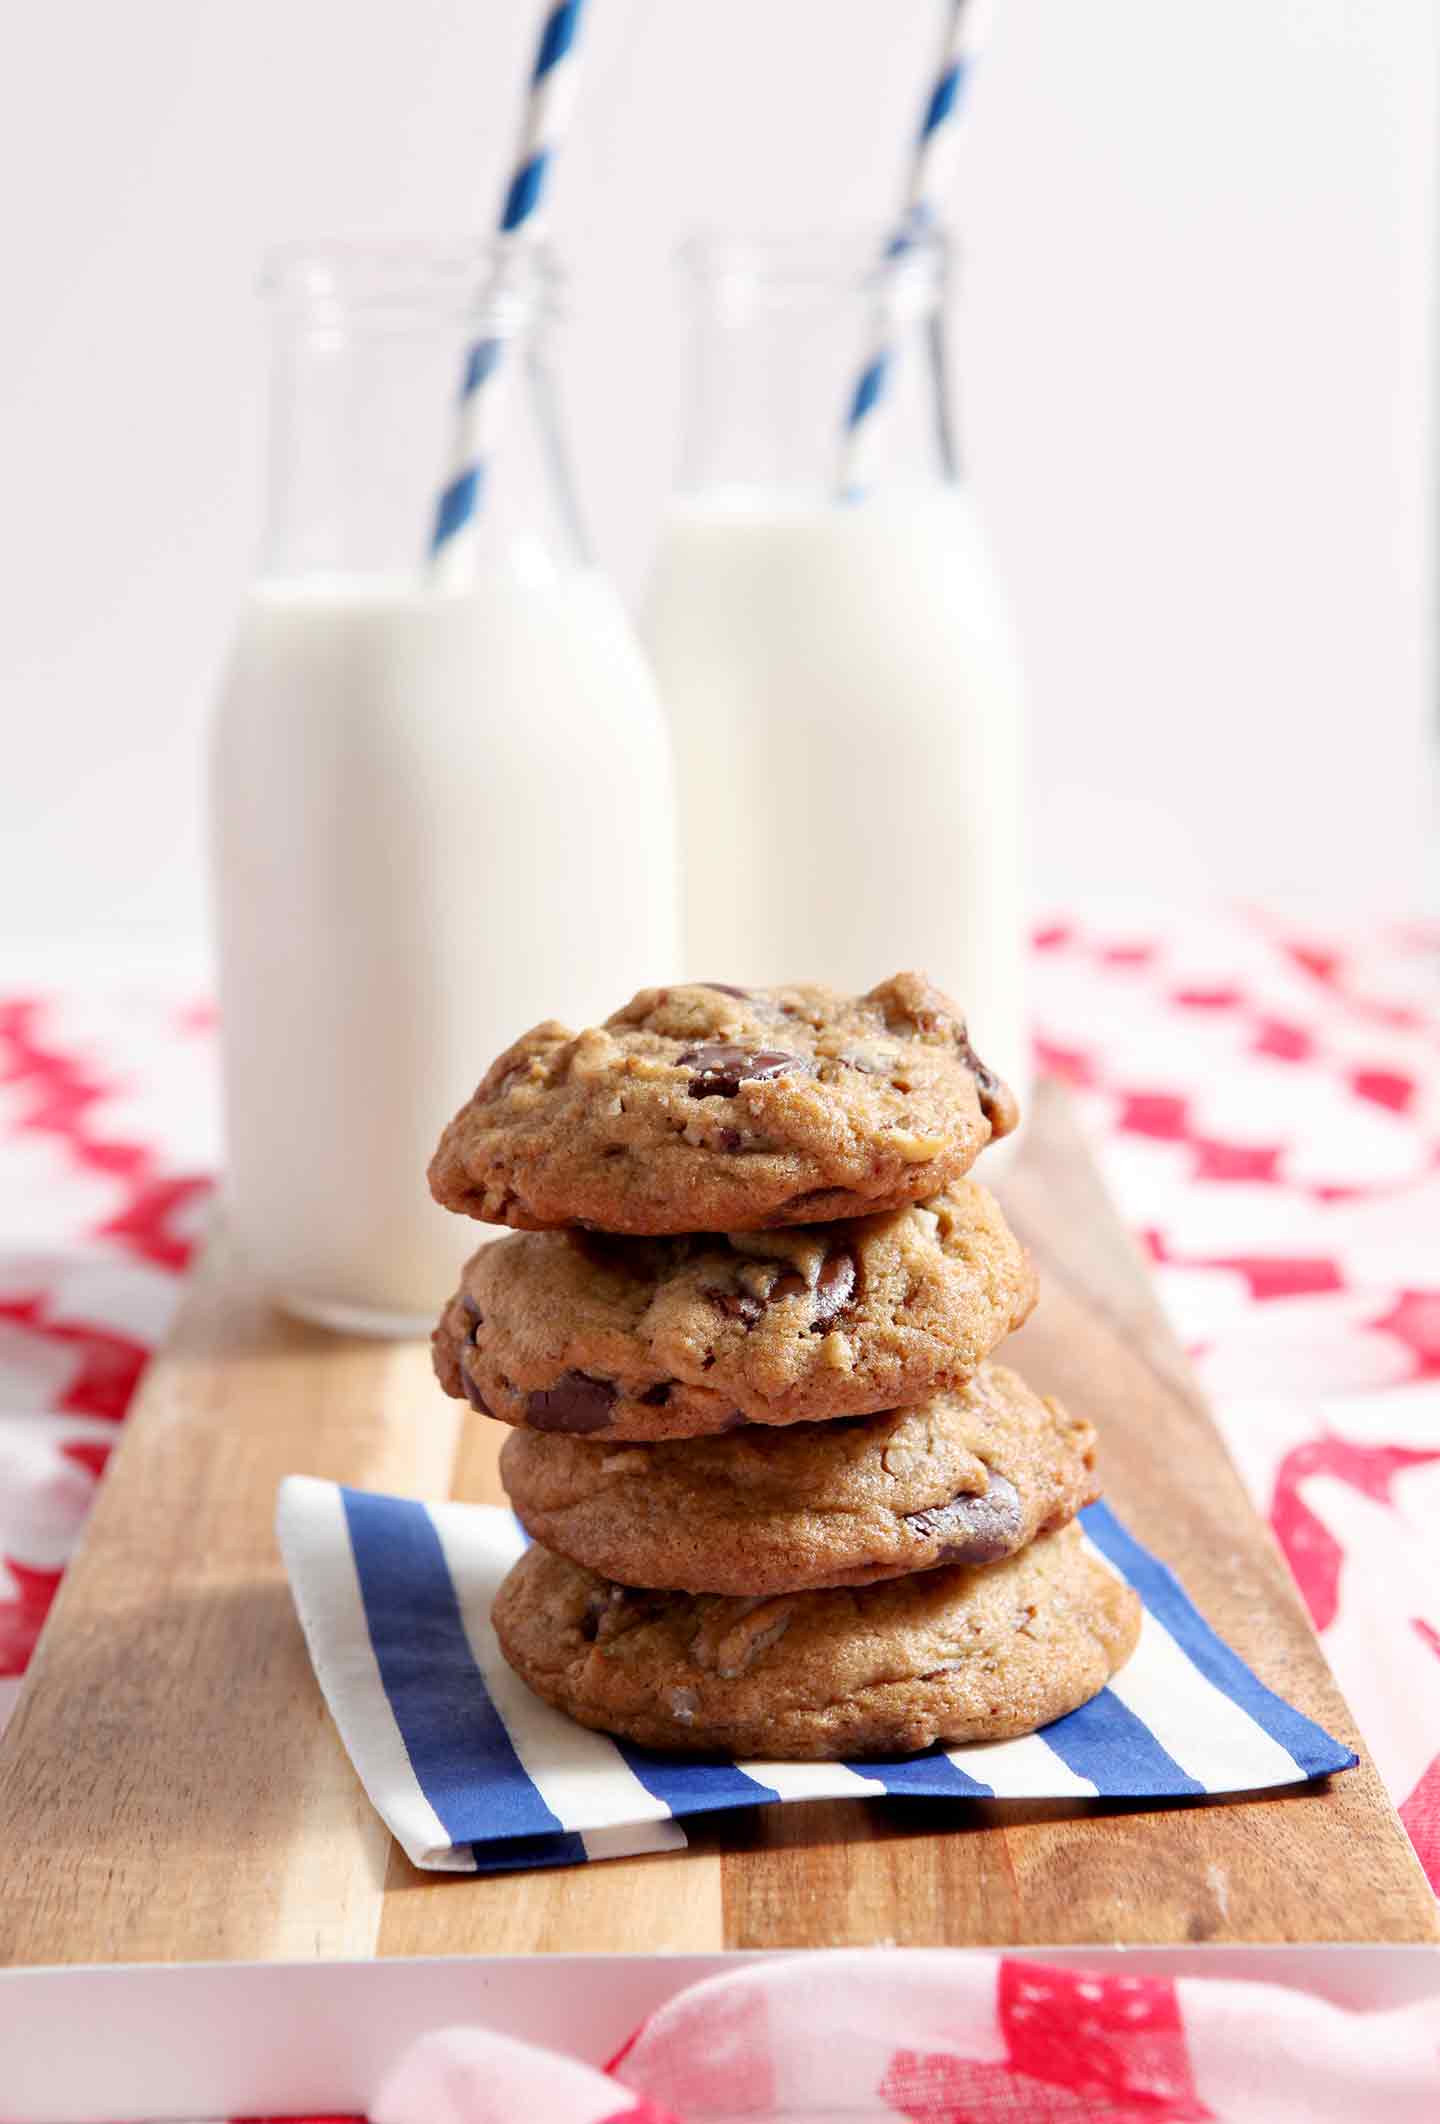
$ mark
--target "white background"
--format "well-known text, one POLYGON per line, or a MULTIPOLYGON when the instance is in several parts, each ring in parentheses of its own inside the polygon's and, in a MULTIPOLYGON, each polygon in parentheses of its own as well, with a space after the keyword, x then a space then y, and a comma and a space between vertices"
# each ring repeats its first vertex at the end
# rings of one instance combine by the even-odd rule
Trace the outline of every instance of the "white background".
MULTIPOLYGON (((1001 0, 955 195, 968 258, 958 349, 970 462, 1021 619, 1034 693, 1037 898, 1097 892, 1308 896, 1344 907, 1432 902, 1440 860, 1431 812, 1431 352, 1440 12, 1427 0, 1001 0)), ((263 247, 286 236, 463 230, 492 216, 534 31, 532 0, 264 0, 198 8, 188 0, 53 0, 16 18, 0 85, 0 193, 6 201, 6 328, 0 335, 0 516, 7 544, 0 632, 0 940, 172 957, 204 938, 199 732, 257 532, 262 336, 251 288, 263 247)), ((575 453, 601 550, 629 591, 640 581, 667 472, 679 377, 667 252, 696 221, 780 230, 870 222, 889 208, 936 31, 930 0, 592 0, 581 118, 561 172, 555 227, 575 280, 566 369, 575 453)))

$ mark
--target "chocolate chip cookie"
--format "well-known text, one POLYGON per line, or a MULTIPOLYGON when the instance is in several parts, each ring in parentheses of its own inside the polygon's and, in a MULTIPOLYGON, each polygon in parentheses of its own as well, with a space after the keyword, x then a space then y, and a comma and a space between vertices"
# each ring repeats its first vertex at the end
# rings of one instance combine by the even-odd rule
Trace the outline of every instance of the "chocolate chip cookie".
POLYGON ((967 1170, 987 1141, 1010 1132, 1018 1117, 1012 1094, 974 1055, 960 1010, 920 975, 907 972, 854 999, 816 985, 754 990, 703 982, 644 990, 600 1027, 574 1034, 554 1021, 538 1025, 502 1054, 443 1134, 429 1170, 431 1193, 447 1209, 526 1230, 582 1225, 617 1233, 735 1232, 842 1218, 925 1199, 967 1170))
POLYGON ((1034 1394, 1014 1371, 991 1364, 964 1387, 902 1411, 782 1428, 749 1424, 726 1436, 629 1446, 521 1429, 510 1434, 501 1457, 501 1474, 513 1508, 532 1538, 611 1581, 630 1586, 728 1594, 774 1594, 867 1583, 948 1564, 993 1562, 1067 1521, 1098 1495, 1093 1426, 1034 1394))
POLYGON ((917 1752, 933 1744, 1002 1739, 1030 1732, 1091 1699, 1134 1649, 1142 1616, 1136 1594, 1090 1553, 1074 1523, 993 1564, 947 1566, 868 1586, 743 1599, 630 1591, 534 1545, 506 1578, 494 1604, 494 1622, 505 1656, 536 1693, 580 1722, 658 1749, 755 1759, 864 1759, 917 1752))
POLYGON ((782 1425, 902 1406, 970 1376, 998 1342, 1025 1319, 1036 1297, 1033 1266, 987 1190, 967 1177, 927 1203, 830 1226, 651 1240, 570 1233, 519 1233, 479 1249, 434 1336, 436 1370, 447 1391, 508 1422, 615 1439, 651 1440, 722 1431, 741 1421, 782 1425))

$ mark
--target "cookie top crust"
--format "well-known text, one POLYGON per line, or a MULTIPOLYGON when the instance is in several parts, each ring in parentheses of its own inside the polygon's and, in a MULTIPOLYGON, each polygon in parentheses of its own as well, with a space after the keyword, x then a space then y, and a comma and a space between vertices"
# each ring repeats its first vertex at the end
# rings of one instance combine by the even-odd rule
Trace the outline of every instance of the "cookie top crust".
POLYGON ((494 1241, 478 1250, 434 1334, 435 1367, 447 1391, 510 1423, 621 1440, 654 1440, 724 1431, 739 1423, 788 1424, 900 1407, 964 1380, 1029 1313, 1037 1293, 1033 1265, 986 1188, 966 1177, 924 1204, 822 1227, 648 1239, 565 1233, 524 1233, 494 1241))
POLYGON ((971 1049, 962 1012, 919 973, 901 973, 856 999, 813 984, 760 990, 700 982, 645 989, 601 1026, 575 1034, 553 1020, 536 1026, 495 1060, 475 1093, 445 1129, 428 1171, 432 1194, 447 1209, 525 1230, 580 1226, 618 1233, 734 1232, 832 1220, 920 1201, 966 1171, 987 1141, 1011 1132, 1019 1116, 1013 1096, 971 1049))
POLYGON ((660 1749, 764 1759, 862 1759, 915 1752, 939 1741, 995 1740, 1029 1732, 1092 1698, 1135 1647, 1141 1611, 1134 1591, 1089 1553, 1075 1523, 992 1565, 948 1566, 860 1588, 739 1599, 626 1590, 536 1545, 514 1567, 496 1597, 493 1620, 506 1658, 537 1693, 581 1722, 660 1749))
POLYGON ((862 1417, 784 1427, 748 1425, 727 1435, 630 1446, 570 1435, 516 1429, 506 1441, 499 1465, 513 1508, 534 1540, 610 1580, 630 1586, 740 1595, 862 1584, 949 1564, 994 1562, 1065 1522, 1098 1496, 1093 1426, 1036 1394, 1009 1368, 987 1364, 966 1386, 913 1407, 862 1417))

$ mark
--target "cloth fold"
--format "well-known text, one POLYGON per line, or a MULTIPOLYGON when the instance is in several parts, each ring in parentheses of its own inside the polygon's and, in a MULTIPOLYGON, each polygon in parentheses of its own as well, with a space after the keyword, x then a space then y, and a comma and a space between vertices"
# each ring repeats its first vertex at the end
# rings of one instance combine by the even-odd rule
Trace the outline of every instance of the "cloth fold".
POLYGON ((729 1807, 839 1797, 1150 1799, 1229 1794, 1292 1784, 1352 1767, 1355 1754, 1266 1688, 1205 1623, 1172 1575, 1100 1504, 1081 1515, 1094 1552, 1136 1588, 1146 1609, 1140 1642, 1130 1662, 1092 1702, 1032 1736, 871 1763, 732 1763, 667 1757, 583 1728, 536 1698, 504 1662, 489 1617, 495 1590, 526 1542, 511 1512, 494 1506, 419 1503, 292 1476, 281 1486, 276 1528, 314 1669, 352 1762, 376 1809, 417 1867, 464 1872, 510 1871, 681 1848, 684 1818, 729 1807))
POLYGON ((975 1952, 871 1950, 768 1960, 690 1987, 663 2005, 632 2037, 606 2073, 481 2029, 439 2031, 423 2038, 399 2064, 370 2107, 376 2124, 674 2124, 1063 2124, 1101 2118, 1120 2124, 1425 2124, 1440 2112, 1440 1995, 1385 2013, 1352 2013, 1305 1992, 1262 1982, 1183 1978, 1174 1981, 1102 1968, 1081 1971, 975 1952))

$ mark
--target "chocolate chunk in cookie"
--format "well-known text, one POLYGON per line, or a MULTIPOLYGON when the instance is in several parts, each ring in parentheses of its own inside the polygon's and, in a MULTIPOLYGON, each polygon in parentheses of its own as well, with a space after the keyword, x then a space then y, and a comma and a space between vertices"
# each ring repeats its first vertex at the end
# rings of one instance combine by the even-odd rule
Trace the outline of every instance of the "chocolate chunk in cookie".
POLYGON ((708 1043, 682 1053, 677 1059, 678 1066, 691 1072, 686 1094, 693 1099, 736 1096, 742 1083, 767 1082, 788 1072, 811 1073, 811 1066, 800 1056, 774 1050, 746 1048, 726 1043, 708 1043))
POLYGON ((939 1544, 938 1562, 986 1563, 1012 1552, 1028 1538, 1023 1501, 1012 1480, 991 1468, 986 1489, 978 1495, 958 1495, 947 1502, 906 1515, 905 1524, 912 1533, 939 1544))
POLYGON ((566 1370, 552 1386, 532 1391, 526 1397, 526 1421, 532 1429, 543 1432, 586 1434, 606 1429, 610 1425, 618 1390, 613 1382, 578 1371, 566 1370))

